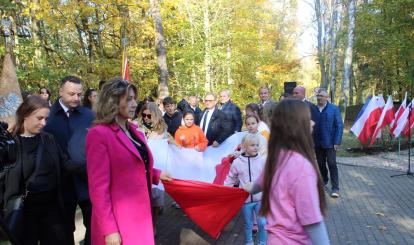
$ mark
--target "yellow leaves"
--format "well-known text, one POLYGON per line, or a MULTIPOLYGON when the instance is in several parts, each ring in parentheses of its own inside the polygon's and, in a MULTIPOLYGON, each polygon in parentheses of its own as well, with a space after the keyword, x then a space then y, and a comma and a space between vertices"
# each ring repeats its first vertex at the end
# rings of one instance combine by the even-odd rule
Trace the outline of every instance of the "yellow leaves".
POLYGON ((294 61, 286 63, 281 64, 277 64, 265 65, 258 68, 258 70, 263 72, 270 73, 284 73, 289 71, 299 66, 299 62, 298 60, 294 60, 294 61))

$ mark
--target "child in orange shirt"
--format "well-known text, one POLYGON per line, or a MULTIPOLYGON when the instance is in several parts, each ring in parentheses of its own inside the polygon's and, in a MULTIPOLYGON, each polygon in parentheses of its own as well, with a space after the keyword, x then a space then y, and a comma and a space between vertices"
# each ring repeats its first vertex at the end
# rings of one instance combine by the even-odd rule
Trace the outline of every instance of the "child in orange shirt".
POLYGON ((189 148, 193 148, 196 150, 201 152, 205 150, 208 144, 208 141, 202 130, 194 124, 194 120, 195 116, 192 112, 185 112, 183 116, 184 126, 180 126, 178 130, 177 130, 175 134, 175 138, 176 144, 182 147, 189 148))

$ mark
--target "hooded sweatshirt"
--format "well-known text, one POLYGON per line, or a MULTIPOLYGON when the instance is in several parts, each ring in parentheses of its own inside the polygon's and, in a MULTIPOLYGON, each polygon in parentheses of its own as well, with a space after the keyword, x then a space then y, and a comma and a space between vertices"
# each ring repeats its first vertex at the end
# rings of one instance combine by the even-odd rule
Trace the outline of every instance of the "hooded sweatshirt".
MULTIPOLYGON (((238 183, 240 188, 241 188, 249 182, 255 182, 260 175, 264 167, 266 159, 259 154, 255 156, 246 156, 244 153, 234 160, 231 166, 229 173, 224 181, 224 185, 228 186, 232 186, 238 183)), ((245 203, 256 202, 261 200, 262 193, 258 193, 250 196, 246 199, 245 203)))
POLYGON ((187 148, 195 148, 197 145, 200 151, 204 151, 207 147, 208 143, 208 141, 202 130, 197 126, 193 124, 191 127, 181 126, 179 128, 176 132, 175 135, 175 141, 177 145, 187 148))

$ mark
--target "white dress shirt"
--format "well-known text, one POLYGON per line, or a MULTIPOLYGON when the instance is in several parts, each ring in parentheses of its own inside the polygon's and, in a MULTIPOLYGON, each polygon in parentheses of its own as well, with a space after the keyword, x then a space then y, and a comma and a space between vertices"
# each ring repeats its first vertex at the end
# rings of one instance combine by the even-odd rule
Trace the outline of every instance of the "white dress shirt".
POLYGON ((203 127, 204 117, 205 117, 207 112, 208 112, 206 122, 204 134, 207 135, 207 134, 209 123, 213 113, 214 113, 215 108, 211 108, 213 109, 207 109, 205 113, 204 113, 202 118, 201 119, 200 124, 200 128, 203 129, 203 127))

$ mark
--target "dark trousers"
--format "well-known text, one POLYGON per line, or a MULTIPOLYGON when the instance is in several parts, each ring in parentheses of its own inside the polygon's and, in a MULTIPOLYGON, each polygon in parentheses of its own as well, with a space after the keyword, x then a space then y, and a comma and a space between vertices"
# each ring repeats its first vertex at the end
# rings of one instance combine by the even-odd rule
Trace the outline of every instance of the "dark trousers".
POLYGON ((56 194, 46 193, 38 195, 34 195, 25 199, 23 214, 23 234, 20 239, 22 245, 38 245, 40 241, 40 245, 67 245, 72 244, 68 238, 71 234, 68 234, 67 224, 65 224, 62 213, 57 200, 56 194))
POLYGON ((84 241, 83 245, 90 245, 91 243, 91 221, 92 209, 92 205, 89 199, 84 201, 79 202, 79 207, 81 208, 83 217, 83 223, 86 229, 84 241))
POLYGON ((334 191, 338 191, 339 189, 338 171, 337 167, 336 158, 336 152, 334 148, 326 148, 316 147, 315 150, 317 160, 320 172, 324 181, 325 185, 327 184, 329 180, 328 175, 328 168, 331 181, 332 189, 334 191))

